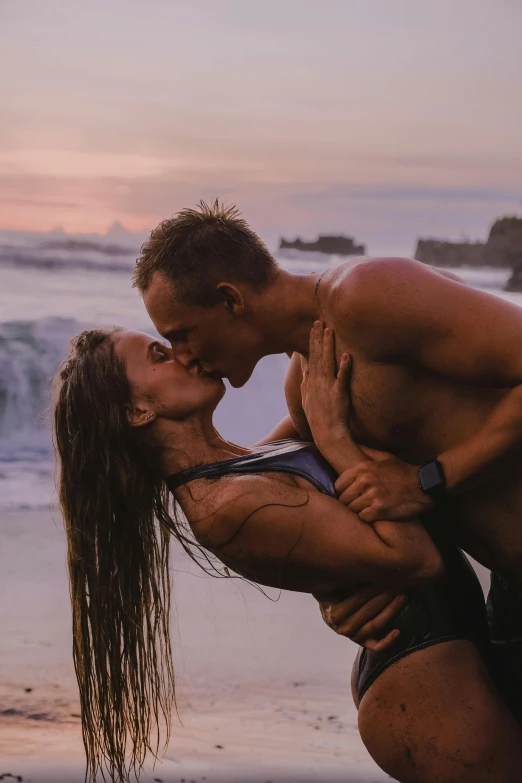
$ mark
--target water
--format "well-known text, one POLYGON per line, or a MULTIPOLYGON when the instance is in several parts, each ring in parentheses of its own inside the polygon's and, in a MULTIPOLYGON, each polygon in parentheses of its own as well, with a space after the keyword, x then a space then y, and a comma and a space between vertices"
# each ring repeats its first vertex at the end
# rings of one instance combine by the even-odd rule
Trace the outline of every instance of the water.
MULTIPOLYGON (((49 422, 52 378, 67 351, 69 340, 83 328, 98 325, 118 325, 153 332, 141 299, 131 285, 132 268, 139 251, 139 240, 131 236, 119 243, 103 237, 75 237, 47 235, 0 234, 0 509, 45 508, 55 503, 53 475, 54 469, 49 422)), ((246 445, 265 435, 286 412, 282 389, 287 360, 284 355, 264 358, 245 388, 240 390, 229 389, 216 414, 217 428, 230 440, 246 445)), ((491 291, 522 305, 522 295, 501 293, 509 274, 509 270, 457 269, 469 284, 491 291)), ((339 258, 293 251, 278 259, 284 267, 295 272, 319 271, 339 262, 339 258)))

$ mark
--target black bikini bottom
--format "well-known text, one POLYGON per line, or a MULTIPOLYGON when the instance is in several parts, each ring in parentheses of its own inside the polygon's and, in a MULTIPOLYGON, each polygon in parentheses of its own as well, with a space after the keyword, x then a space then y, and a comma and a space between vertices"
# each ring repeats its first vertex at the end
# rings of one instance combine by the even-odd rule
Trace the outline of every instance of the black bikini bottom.
POLYGON ((391 621, 389 628, 399 628, 401 632, 396 642, 389 648, 381 652, 373 652, 361 647, 354 665, 355 683, 360 700, 379 675, 394 663, 418 650, 437 644, 455 640, 472 640, 488 659, 488 627, 485 603, 480 583, 471 565, 461 550, 448 540, 444 533, 445 528, 451 523, 446 510, 440 509, 423 518, 424 524, 438 548, 444 561, 445 573, 438 582, 408 590, 408 603, 401 613, 391 621))

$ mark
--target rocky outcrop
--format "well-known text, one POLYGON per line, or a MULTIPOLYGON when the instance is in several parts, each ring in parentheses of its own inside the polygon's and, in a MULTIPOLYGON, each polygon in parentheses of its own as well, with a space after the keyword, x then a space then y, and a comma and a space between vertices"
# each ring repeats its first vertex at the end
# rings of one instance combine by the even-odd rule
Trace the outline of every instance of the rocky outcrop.
POLYGON ((522 292, 522 256, 517 266, 513 269, 513 273, 507 282, 505 288, 506 291, 517 292, 522 292))
POLYGON ((512 266, 513 272, 506 285, 506 291, 513 291, 522 292, 522 218, 514 217, 506 217, 496 221, 491 228, 487 243, 489 248, 500 255, 505 259, 506 265, 512 266))
POLYGON ((487 242, 487 246, 489 253, 503 258, 505 266, 510 266, 514 269, 518 267, 522 258, 522 218, 514 217, 505 217, 495 221, 491 228, 487 242))
POLYGON ((422 239, 418 240, 415 256, 418 260, 431 265, 440 267, 465 266, 511 267, 516 271, 522 257, 522 218, 514 217, 505 217, 497 220, 493 223, 486 242, 450 242, 433 239, 422 239))
POLYGON ((320 235, 316 241, 312 242, 307 242, 298 237, 293 241, 287 240, 281 237, 280 244, 280 249, 293 249, 308 252, 319 252, 331 255, 339 255, 343 256, 358 255, 365 255, 366 249, 364 245, 356 245, 353 237, 338 235, 320 235))
POLYGON ((492 263, 487 259, 486 243, 476 242, 472 243, 466 242, 457 243, 433 239, 420 239, 417 244, 415 255, 416 259, 430 265, 440 267, 481 266, 488 266, 492 263))

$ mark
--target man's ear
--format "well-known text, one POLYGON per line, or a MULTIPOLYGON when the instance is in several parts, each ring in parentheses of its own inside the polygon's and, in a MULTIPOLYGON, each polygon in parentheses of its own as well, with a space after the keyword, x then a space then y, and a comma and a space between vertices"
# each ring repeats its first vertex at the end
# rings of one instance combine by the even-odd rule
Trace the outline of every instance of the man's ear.
POLYGON ((230 283, 221 283, 217 285, 217 289, 222 297, 224 303, 227 310, 234 315, 242 315, 244 311, 245 307, 243 295, 239 289, 230 283))
POLYGON ((151 423, 155 420, 156 416, 154 412, 138 406, 128 406, 126 409, 127 420, 132 427, 139 427, 147 425, 151 423))

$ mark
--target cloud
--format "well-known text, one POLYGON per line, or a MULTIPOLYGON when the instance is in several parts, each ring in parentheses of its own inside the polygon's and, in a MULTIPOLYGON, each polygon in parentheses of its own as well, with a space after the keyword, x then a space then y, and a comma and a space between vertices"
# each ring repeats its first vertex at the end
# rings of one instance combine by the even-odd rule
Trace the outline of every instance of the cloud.
POLYGON ((428 202, 486 202, 503 204, 517 201, 522 194, 522 188, 500 188, 496 189, 463 187, 434 187, 429 185, 409 186, 401 186, 354 184, 346 184, 340 183, 324 188, 320 188, 296 192, 293 197, 295 204, 329 202, 356 201, 398 202, 414 203, 419 201, 428 202))
POLYGON ((63 201, 41 200, 26 198, 14 198, 0 197, 0 203, 5 203, 11 205, 39 207, 47 209, 51 208, 78 209, 81 205, 77 203, 63 201))

